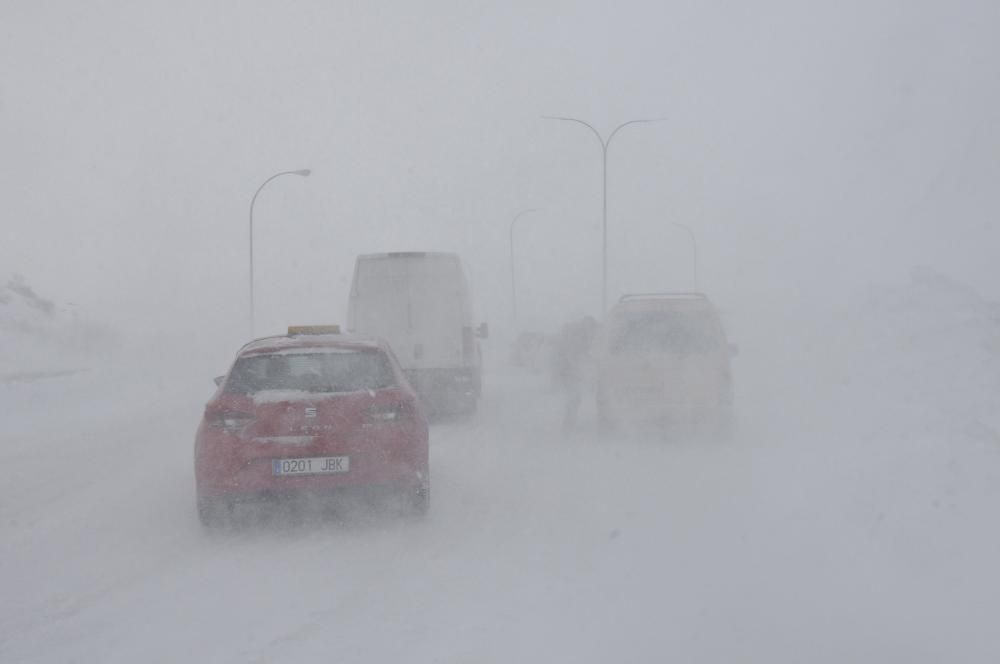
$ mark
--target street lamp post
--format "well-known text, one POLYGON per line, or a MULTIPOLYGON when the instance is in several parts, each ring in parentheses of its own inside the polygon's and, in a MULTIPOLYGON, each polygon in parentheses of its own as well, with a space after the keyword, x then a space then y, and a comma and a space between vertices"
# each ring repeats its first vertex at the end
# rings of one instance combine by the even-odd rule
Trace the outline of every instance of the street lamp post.
POLYGON ((515 224, 520 217, 526 214, 537 211, 536 209, 524 209, 516 214, 513 218, 510 224, 510 261, 511 283, 512 316, 515 323, 517 319, 516 286, 514 250, 514 241, 513 236, 515 224))
POLYGON ((698 246, 694 232, 686 225, 678 223, 673 223, 672 225, 686 231, 690 238, 693 252, 693 267, 695 291, 700 291, 699 283, 698 260, 698 246))
POLYGON ((288 175, 297 175, 303 177, 308 177, 311 173, 311 169, 301 169, 297 170, 285 171, 274 174, 263 182, 256 191, 251 201, 249 215, 249 279, 250 301, 250 327, 251 337, 253 337, 255 328, 254 295, 253 225, 253 215, 255 202, 262 189, 271 181, 281 176, 288 175))
POLYGON ((583 125, 590 129, 597 138, 602 147, 603 184, 602 245, 602 313, 606 312, 607 306, 607 158, 609 145, 615 136, 620 130, 629 125, 643 123, 658 122, 662 118, 650 119, 638 119, 625 122, 617 126, 606 139, 590 124, 582 120, 576 118, 556 116, 543 116, 543 119, 567 121, 583 125))

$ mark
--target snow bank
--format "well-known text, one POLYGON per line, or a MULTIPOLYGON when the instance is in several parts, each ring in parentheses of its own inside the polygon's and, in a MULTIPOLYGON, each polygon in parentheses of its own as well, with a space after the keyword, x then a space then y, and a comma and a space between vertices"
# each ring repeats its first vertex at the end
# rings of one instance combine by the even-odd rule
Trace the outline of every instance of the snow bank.
POLYGON ((0 381, 24 381, 57 376, 88 368, 112 350, 116 345, 114 335, 107 329, 84 318, 72 304, 59 304, 36 293, 21 275, 15 275, 0 287, 0 381))
POLYGON ((826 365, 831 388, 839 392, 835 400, 853 403, 862 410, 853 412, 856 417, 864 413, 881 422, 911 423, 939 431, 966 431, 986 426, 1000 407, 1000 303, 987 301, 969 287, 924 266, 913 270, 909 282, 901 286, 871 289, 858 303, 839 313, 828 329, 818 332, 825 341, 814 346, 817 358, 826 365))

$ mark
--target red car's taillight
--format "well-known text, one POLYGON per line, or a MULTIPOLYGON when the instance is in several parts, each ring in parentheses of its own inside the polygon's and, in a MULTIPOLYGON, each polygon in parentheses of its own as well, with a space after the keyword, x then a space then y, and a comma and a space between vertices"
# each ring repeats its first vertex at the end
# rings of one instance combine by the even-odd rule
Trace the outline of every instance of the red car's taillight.
POLYGON ((236 411, 217 411, 206 413, 206 422, 210 426, 222 429, 228 433, 240 433, 254 421, 254 417, 252 414, 236 411))
POLYGON ((395 403, 393 404, 378 406, 374 406, 369 409, 367 415, 367 426, 386 423, 394 423, 411 419, 413 414, 412 405, 405 403, 395 403))

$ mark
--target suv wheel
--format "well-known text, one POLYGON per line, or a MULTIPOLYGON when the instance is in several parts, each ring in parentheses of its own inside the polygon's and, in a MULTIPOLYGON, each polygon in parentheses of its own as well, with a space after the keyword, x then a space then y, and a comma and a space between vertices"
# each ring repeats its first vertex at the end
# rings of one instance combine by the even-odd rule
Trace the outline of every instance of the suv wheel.
POLYGON ((611 405, 599 386, 597 393, 596 403, 598 431, 602 434, 611 433, 616 427, 616 422, 611 405))

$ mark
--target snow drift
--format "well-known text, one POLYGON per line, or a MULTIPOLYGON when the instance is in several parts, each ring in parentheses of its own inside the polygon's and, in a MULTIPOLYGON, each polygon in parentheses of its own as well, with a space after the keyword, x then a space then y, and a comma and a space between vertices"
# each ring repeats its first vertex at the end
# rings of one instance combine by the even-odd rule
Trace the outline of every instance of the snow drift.
POLYGON ((86 369, 116 347, 116 339, 109 329, 84 318, 73 304, 59 304, 38 294, 21 275, 13 275, 0 289, 0 380, 29 380, 86 369))

